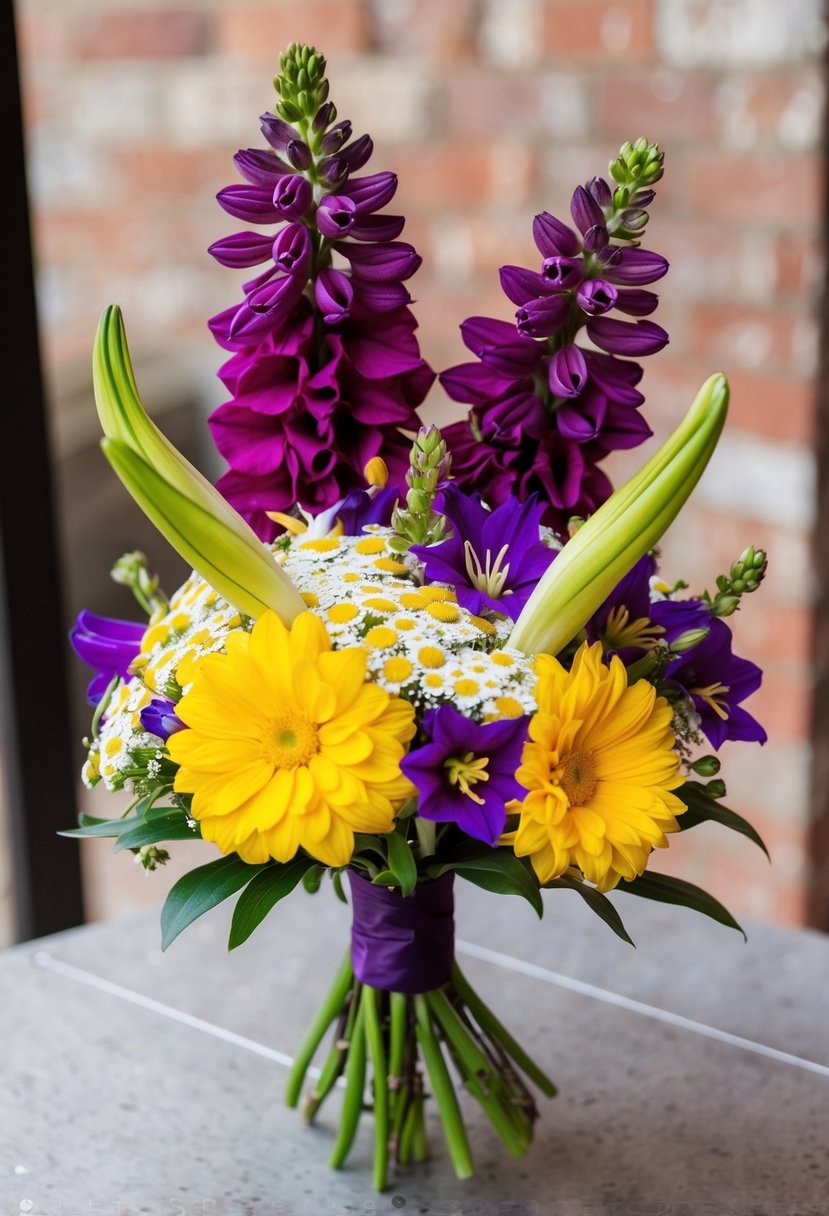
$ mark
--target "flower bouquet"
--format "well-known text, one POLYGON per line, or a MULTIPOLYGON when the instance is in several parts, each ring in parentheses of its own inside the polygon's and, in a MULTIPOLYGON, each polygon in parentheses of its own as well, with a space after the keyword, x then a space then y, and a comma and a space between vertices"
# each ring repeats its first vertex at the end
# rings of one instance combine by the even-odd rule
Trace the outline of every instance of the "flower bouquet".
POLYGON ((392 173, 359 174, 373 147, 336 116, 321 54, 293 45, 281 58, 276 110, 262 116, 265 147, 240 151, 234 159, 245 182, 217 196, 227 213, 255 226, 216 242, 209 252, 226 267, 257 268, 240 302, 211 320, 213 335, 230 356, 219 373, 230 394, 209 421, 228 468, 215 488, 184 460, 149 419, 138 396, 119 310, 106 309, 95 345, 94 382, 106 456, 134 498, 194 571, 168 601, 140 553, 120 558, 112 574, 132 589, 150 621, 143 625, 82 613, 73 634, 75 649, 97 671, 88 693, 95 708, 83 778, 133 798, 119 819, 82 818, 76 836, 110 836, 149 871, 166 862, 168 841, 200 838, 220 852, 173 885, 162 912, 163 947, 207 910, 236 895, 228 945, 236 948, 299 884, 313 894, 326 879, 352 910, 351 943, 291 1071, 286 1098, 311 1120, 338 1084, 344 1093, 331 1164, 344 1164, 366 1104, 375 1118, 374 1184, 385 1187, 391 1160, 403 1166, 427 1157, 424 1104, 435 1101, 457 1176, 473 1173, 458 1090, 480 1102, 510 1154, 526 1152, 538 1113, 534 1089, 552 1097, 554 1085, 470 985, 453 958, 454 879, 525 898, 541 916, 543 890, 572 889, 621 939, 630 940, 609 891, 685 905, 738 928, 723 905, 694 885, 648 870, 651 853, 680 831, 711 820, 763 844, 751 825, 724 806, 715 751, 727 740, 764 741, 764 731, 740 703, 761 681, 757 666, 733 654, 727 618, 764 578, 765 554, 749 547, 707 594, 661 576, 654 547, 687 499, 715 448, 726 415, 728 388, 721 374, 706 380, 682 424, 633 478, 614 494, 598 463, 608 452, 646 439, 637 358, 659 350, 668 337, 649 317, 666 261, 640 247, 664 155, 644 139, 624 146, 609 171, 572 195, 572 226, 543 212, 532 223, 539 268, 503 267, 500 278, 516 320, 468 319, 460 328, 475 360, 442 373, 447 393, 472 407, 467 419, 440 430, 421 426, 416 411, 435 378, 418 348, 406 282, 421 260, 399 237, 405 220, 383 213, 397 186, 392 173), (327 1035, 324 1059, 304 1097, 305 1077, 327 1035))

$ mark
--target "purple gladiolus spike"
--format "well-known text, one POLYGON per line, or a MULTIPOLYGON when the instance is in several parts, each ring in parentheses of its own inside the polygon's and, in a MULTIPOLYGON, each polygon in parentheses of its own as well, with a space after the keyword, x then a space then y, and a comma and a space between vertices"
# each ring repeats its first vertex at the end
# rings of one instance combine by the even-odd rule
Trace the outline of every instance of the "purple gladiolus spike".
POLYGON ((345 273, 326 267, 319 273, 314 286, 316 303, 326 324, 338 324, 348 317, 354 294, 351 281, 345 273))
POLYGON ((365 134, 339 150, 339 158, 345 165, 349 173, 357 171, 365 165, 372 155, 373 149, 373 142, 369 135, 365 134))
POLYGON ((575 398, 581 393, 587 381, 588 375, 584 354, 580 348, 571 344, 555 352, 550 358, 548 373, 548 379, 551 391, 558 397, 575 398))
POLYGON ((304 170, 311 168, 313 161, 313 157, 309 147, 305 142, 299 139, 295 139, 288 143, 286 150, 286 156, 295 169, 304 170))
POLYGON ((251 184, 273 190, 277 177, 290 173, 290 169, 281 162, 272 151, 259 149, 245 149, 236 153, 233 159, 236 166, 242 176, 251 184))
POLYGON ((616 303, 618 294, 616 289, 612 284, 600 279, 591 279, 582 283, 576 291, 576 301, 584 313, 591 316, 603 314, 613 308, 616 303))
POLYGON ((523 793, 515 778, 528 729, 529 717, 507 719, 482 725, 476 723, 448 704, 424 714, 423 726, 429 741, 408 753, 401 763, 402 770, 420 792, 418 812, 424 819, 440 822, 454 822, 466 835, 494 846, 503 831, 506 820, 505 804, 523 793), (477 770, 470 767, 470 758, 479 762, 477 770))
POLYGON ((591 319, 587 325, 588 335, 597 346, 611 354, 634 356, 641 356, 651 354, 663 349, 670 339, 667 332, 661 327, 652 322, 646 321, 626 322, 602 316, 591 319))
POLYGON ((313 189, 310 182, 302 176, 292 174, 279 179, 273 192, 272 202, 277 214, 277 219, 285 219, 291 221, 298 221, 306 214, 313 200, 313 189))
POLYGON ((308 228, 300 224, 289 224, 281 229, 273 243, 273 259, 277 266, 285 272, 293 275, 306 276, 310 265, 312 249, 311 237, 308 228))
POLYGON ((218 240, 208 248, 208 252, 223 266, 236 269, 248 268, 268 260, 272 254, 273 239, 270 235, 247 231, 243 231, 218 240))
POLYGON ((174 703, 166 698, 153 698, 148 705, 141 710, 139 715, 141 723, 145 731, 156 736, 163 741, 167 740, 169 736, 185 728, 185 724, 177 716, 174 703))
POLYGON ((600 208, 608 208, 612 205, 613 197, 609 184, 602 177, 594 177, 587 185, 587 191, 600 208))
POLYGON ((370 215, 361 217, 355 216, 350 229, 349 235, 354 239, 364 241, 372 241, 381 243, 394 241, 401 233, 405 225, 405 220, 404 216, 382 215, 370 215))
POLYGON ((657 307, 660 298, 654 293, 643 289, 624 289, 617 292, 616 308, 625 314, 637 317, 645 317, 651 314, 657 307))
POLYGON ((605 218, 600 206, 582 186, 578 186, 574 192, 571 202, 571 214, 574 222, 582 233, 585 248, 594 251, 604 248, 608 241, 608 235, 605 218))
POLYGON ((577 257, 581 252, 581 244, 577 235, 570 227, 547 212, 542 212, 533 218, 533 238, 538 249, 544 258, 560 256, 567 257, 577 257))
POLYGON ((507 265, 500 268, 499 273, 502 290, 512 302, 518 306, 522 306, 531 300, 556 293, 556 287, 541 274, 518 266, 507 265))
MULTIPOLYGON (((247 185, 234 185, 223 188, 216 196, 218 202, 226 212, 246 222, 262 224, 271 224, 277 222, 281 217, 273 202, 273 193, 270 189, 247 185)), ((287 179, 281 178, 280 183, 287 179)))
POLYGON ((612 262, 606 262, 603 277, 617 285, 634 286, 645 286, 663 277, 669 268, 668 260, 661 255, 639 248, 619 248, 614 251, 615 255, 612 262))
POLYGON ((516 311, 517 328, 521 334, 536 338, 547 337, 559 331, 566 321, 570 306, 569 294, 563 293, 529 301, 516 311))
POLYGON ((353 226, 356 218, 356 206, 353 200, 345 196, 329 195, 323 197, 318 206, 316 214, 316 224, 319 231, 325 236, 331 238, 339 238, 348 234, 353 226))
POLYGON ((360 215, 370 214, 386 206, 392 200, 397 188, 397 176, 390 172, 382 172, 361 178, 351 179, 342 185, 340 193, 348 196, 355 204, 360 215))
POLYGON ((542 274, 554 288, 562 290, 575 288, 583 278, 584 268, 583 258, 577 257, 557 255, 545 258, 542 264, 542 274))
POLYGON ((334 248, 350 261, 352 272, 356 277, 380 282, 405 280, 416 272, 422 261, 413 246, 403 242, 392 242, 384 244, 368 245, 340 242, 335 242, 334 248))
POLYGON ((269 112, 260 116, 260 128, 267 142, 278 152, 285 152, 290 143, 300 138, 299 132, 276 115, 269 112))

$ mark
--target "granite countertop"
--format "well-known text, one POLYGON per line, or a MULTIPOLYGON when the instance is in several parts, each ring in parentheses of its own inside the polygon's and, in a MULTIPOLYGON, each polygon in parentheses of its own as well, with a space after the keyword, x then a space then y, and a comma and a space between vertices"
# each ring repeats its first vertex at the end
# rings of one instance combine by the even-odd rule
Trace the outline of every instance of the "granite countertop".
POLYGON ((433 1157, 427 1166, 394 1173, 386 1195, 371 1191, 371 1118, 367 1115, 346 1169, 332 1173, 325 1164, 331 1146, 336 1096, 311 1130, 281 1103, 287 1066, 347 944, 349 914, 327 888, 313 898, 299 892, 279 906, 248 943, 228 957, 225 945, 229 913, 222 907, 195 924, 162 956, 157 911, 63 933, 0 953, 0 1213, 4 1216, 266 1216, 345 1216, 349 1214, 455 1216, 827 1216, 829 1205, 829 938, 810 932, 750 924, 748 940, 689 912, 619 896, 617 903, 638 950, 620 942, 570 891, 549 893, 543 923, 521 902, 458 884, 458 961, 482 994, 557 1082, 561 1095, 543 1105, 534 1145, 524 1160, 510 1160, 472 1099, 462 1099, 478 1170, 471 1182, 456 1182, 436 1125, 430 1129, 433 1157))

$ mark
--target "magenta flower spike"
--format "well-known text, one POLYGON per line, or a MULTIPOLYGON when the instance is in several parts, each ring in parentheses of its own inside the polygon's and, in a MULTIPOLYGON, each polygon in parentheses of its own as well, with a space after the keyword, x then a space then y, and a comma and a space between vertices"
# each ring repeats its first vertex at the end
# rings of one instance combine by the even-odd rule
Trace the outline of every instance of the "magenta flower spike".
POLYGON ((244 231, 214 242, 209 251, 221 264, 234 269, 257 268, 255 277, 243 284, 244 300, 214 317, 208 324, 216 340, 230 355, 219 374, 230 396, 209 419, 214 441, 229 466, 217 486, 263 540, 272 540, 279 529, 268 513, 291 511, 297 504, 314 513, 326 510, 363 485, 363 467, 377 455, 387 463, 391 486, 403 484, 410 444, 402 432, 419 429, 417 411, 435 376, 420 354, 406 282, 422 263, 414 247, 399 239, 406 220, 401 216, 380 214, 396 192, 397 178, 390 171, 357 176, 374 149, 369 135, 353 139, 350 122, 337 119, 320 61, 315 85, 298 96, 286 77, 277 77, 278 112, 261 116, 261 129, 268 147, 240 151, 233 159, 246 184, 225 187, 218 195, 219 204, 232 215, 264 231, 244 231))

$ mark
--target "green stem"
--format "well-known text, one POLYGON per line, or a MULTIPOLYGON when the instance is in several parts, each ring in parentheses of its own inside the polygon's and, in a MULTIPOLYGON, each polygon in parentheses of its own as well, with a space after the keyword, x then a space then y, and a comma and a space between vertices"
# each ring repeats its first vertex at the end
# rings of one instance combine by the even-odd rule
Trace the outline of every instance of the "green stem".
POLYGON ((511 1096, 498 1072, 493 1069, 491 1063, 471 1037, 466 1027, 442 990, 438 989, 425 995, 428 1005, 456 1058, 467 1087, 483 1108, 511 1155, 518 1157, 526 1153, 531 1137, 531 1127, 511 1100, 511 1096))
POLYGON ((364 986, 359 995, 359 1006, 355 1020, 353 1036, 349 1049, 346 1071, 346 1085, 337 1137, 329 1163, 332 1168, 339 1168, 344 1163, 354 1139, 363 1107, 366 1070, 365 997, 366 990, 364 986))
POLYGON ((312 1022, 308 1032, 298 1051, 288 1079, 286 1090, 286 1103, 290 1108, 297 1105, 307 1070, 318 1047, 328 1028, 340 1011, 353 978, 350 948, 338 971, 333 984, 323 1004, 312 1022))
POLYGON ((377 990, 367 985, 364 989, 362 1005, 365 1010, 365 1033, 372 1064, 373 1076, 375 1140, 373 1177, 375 1189, 381 1193, 387 1186, 389 1126, 389 1103, 388 1078, 377 990))
POLYGON ((414 1101, 408 1108, 400 1136, 398 1152, 398 1161, 401 1166, 408 1166, 411 1162, 417 1122, 417 1105, 414 1101))
POLYGON ((458 1102, 432 1022, 429 1008, 425 995, 414 996, 418 1039, 443 1124, 449 1150, 457 1177, 463 1179, 471 1177, 473 1172, 473 1164, 467 1136, 458 1102))
POLYGON ((414 1161, 419 1164, 429 1159, 429 1150, 424 1117, 424 1097, 422 1093, 417 1093, 414 1102, 416 1110, 416 1120, 412 1144, 412 1153, 414 1161))
POLYGON ((397 993, 390 993, 390 1030, 389 1063, 390 1121, 394 1125, 400 1091, 403 1080, 408 1012, 406 995, 397 993))
POLYGON ((349 1046, 353 1035, 353 1030, 359 998, 360 984, 358 980, 346 998, 347 1005, 341 1014, 329 1054, 321 1070, 320 1075, 307 1099, 304 1113, 307 1121, 311 1122, 325 1099, 334 1087, 345 1065, 349 1046))
POLYGON ((558 1091, 554 1083, 528 1055, 501 1023, 466 980, 456 963, 453 968, 452 984, 466 1005, 481 1029, 499 1043, 518 1066, 542 1091, 547 1097, 555 1097, 558 1091))

